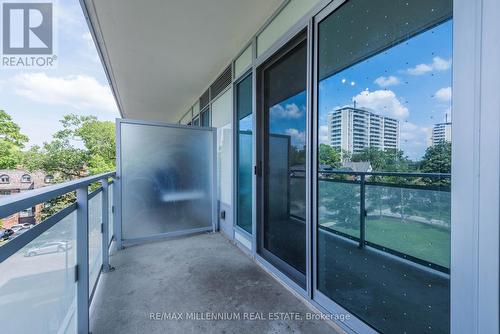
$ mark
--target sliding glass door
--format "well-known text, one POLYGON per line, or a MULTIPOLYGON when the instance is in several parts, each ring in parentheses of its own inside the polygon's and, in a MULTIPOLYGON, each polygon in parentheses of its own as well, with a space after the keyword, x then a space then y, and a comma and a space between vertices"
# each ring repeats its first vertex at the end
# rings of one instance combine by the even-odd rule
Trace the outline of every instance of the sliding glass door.
POLYGON ((330 7, 318 15, 316 23, 317 41, 317 58, 315 78, 317 150, 315 206, 316 267, 314 286, 315 299, 326 305, 349 311, 367 325, 382 333, 447 333, 450 329, 450 289, 451 173, 452 9, 452 0, 395 0, 389 1, 351 0, 336 8, 330 7))
POLYGON ((252 111, 253 107, 252 94, 252 75, 250 74, 236 84, 235 92, 236 100, 236 151, 236 194, 237 210, 236 225, 248 233, 252 235, 252 210, 253 196, 252 185, 253 170, 252 166, 253 162, 253 124, 252 111))
POLYGON ((259 210, 258 251, 260 255, 304 289, 306 284, 306 215, 306 185, 305 181, 306 159, 306 117, 307 47, 305 37, 301 35, 293 40, 274 56, 259 68, 259 84, 260 104, 258 109, 260 149, 259 154, 259 179, 261 187, 259 193, 259 210))

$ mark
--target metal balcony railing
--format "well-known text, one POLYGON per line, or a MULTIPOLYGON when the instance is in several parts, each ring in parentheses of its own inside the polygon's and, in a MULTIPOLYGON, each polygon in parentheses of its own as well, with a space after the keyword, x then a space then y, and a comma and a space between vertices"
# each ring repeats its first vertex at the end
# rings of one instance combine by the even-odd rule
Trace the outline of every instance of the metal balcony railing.
MULTIPOLYGON (((359 248, 371 247, 376 250, 449 275, 449 252, 451 213, 450 174, 434 173, 359 172, 340 170, 320 170, 318 174, 318 213, 318 229, 355 241, 359 248)), ((303 173, 291 172, 290 189, 291 212, 296 216, 302 216, 305 220, 305 213, 294 209, 294 203, 303 201, 301 191, 294 191, 294 187, 302 190, 305 177, 303 173)))
POLYGON ((31 327, 40 332, 68 332, 89 333, 89 308, 101 271, 105 272, 112 269, 109 265, 109 247, 113 236, 112 195, 114 172, 110 172, 33 190, 10 196, 5 196, 0 199, 0 218, 7 217, 17 212, 71 193, 76 193, 76 199, 69 205, 22 233, 14 235, 0 246, 0 289, 5 289, 11 297, 2 299, 1 312, 9 321, 3 329, 7 332, 29 332, 31 327), (29 314, 29 322, 15 321, 16 314, 20 315, 29 314), (16 305, 23 305, 22 309, 16 309, 16 305))

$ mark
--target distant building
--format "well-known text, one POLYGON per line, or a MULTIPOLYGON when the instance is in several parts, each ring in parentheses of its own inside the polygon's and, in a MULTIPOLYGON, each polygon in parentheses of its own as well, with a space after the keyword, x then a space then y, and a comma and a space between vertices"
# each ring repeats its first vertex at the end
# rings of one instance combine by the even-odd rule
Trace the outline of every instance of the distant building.
MULTIPOLYGON (((31 172, 19 169, 14 170, 0 170, 0 196, 7 196, 22 192, 31 190, 49 185, 53 183, 53 177, 40 172, 31 172)), ((3 228, 9 228, 15 224, 30 223, 36 223, 36 217, 39 216, 43 207, 43 204, 39 204, 34 207, 26 209, 20 212, 5 218, 1 218, 3 228)))
POLYGON ((333 147, 339 150, 351 153, 359 153, 364 149, 370 147, 374 147, 382 150, 387 149, 400 149, 400 132, 399 121, 395 119, 378 115, 367 110, 354 107, 343 107, 328 114, 328 126, 329 144, 333 147))
POLYGON ((451 132, 452 128, 452 123, 450 122, 444 122, 446 123, 441 123, 435 124, 433 128, 429 131, 428 142, 428 147, 432 146, 446 142, 450 142, 451 144, 452 136, 451 132))

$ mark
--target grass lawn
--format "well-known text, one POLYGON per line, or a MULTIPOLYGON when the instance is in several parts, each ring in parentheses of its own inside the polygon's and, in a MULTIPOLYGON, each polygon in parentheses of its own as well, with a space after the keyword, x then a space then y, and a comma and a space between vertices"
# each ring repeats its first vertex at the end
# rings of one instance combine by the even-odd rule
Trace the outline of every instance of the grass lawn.
MULTIPOLYGON (((443 228, 409 220, 404 222, 398 219, 384 217, 380 219, 366 219, 366 240, 373 243, 410 255, 414 257, 440 265, 449 268, 450 258, 450 230, 443 228)), ((336 226, 332 226, 333 229, 352 235, 359 236, 359 230, 352 229, 336 226)))

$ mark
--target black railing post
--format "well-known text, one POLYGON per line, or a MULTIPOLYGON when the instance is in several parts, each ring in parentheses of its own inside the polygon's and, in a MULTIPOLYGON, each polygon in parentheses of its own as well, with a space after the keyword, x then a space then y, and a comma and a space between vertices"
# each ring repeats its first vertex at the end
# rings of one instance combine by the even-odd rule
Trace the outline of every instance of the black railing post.
POLYGON ((359 248, 363 248, 365 245, 365 220, 366 216, 365 201, 365 174, 360 174, 360 233, 359 244, 359 248))

